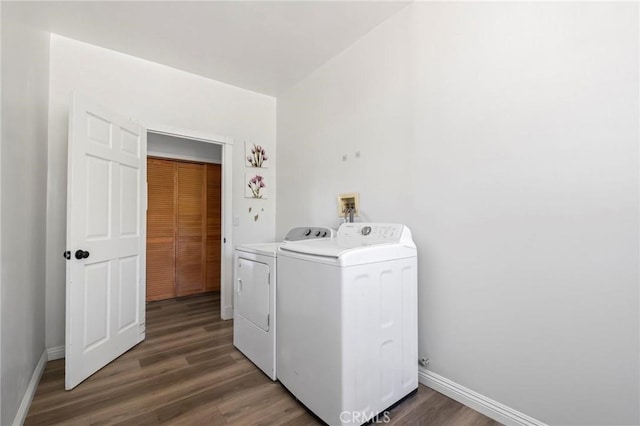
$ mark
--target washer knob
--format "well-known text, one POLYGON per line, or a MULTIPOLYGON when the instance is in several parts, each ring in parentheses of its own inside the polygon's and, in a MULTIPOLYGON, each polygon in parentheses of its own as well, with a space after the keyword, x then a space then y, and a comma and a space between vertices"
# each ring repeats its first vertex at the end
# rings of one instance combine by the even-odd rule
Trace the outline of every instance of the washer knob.
POLYGON ((361 234, 365 236, 369 235, 370 234, 372 229, 371 228, 370 226, 364 226, 361 231, 361 234))

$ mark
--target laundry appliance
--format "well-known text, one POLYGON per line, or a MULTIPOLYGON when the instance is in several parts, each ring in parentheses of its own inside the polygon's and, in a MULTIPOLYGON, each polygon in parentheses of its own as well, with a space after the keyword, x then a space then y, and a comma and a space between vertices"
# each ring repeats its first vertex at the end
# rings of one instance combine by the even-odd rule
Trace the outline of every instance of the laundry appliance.
POLYGON ((330 238, 335 235, 335 231, 329 228, 321 227, 298 227, 290 230, 285 237, 283 242, 249 244, 237 246, 234 252, 234 318, 233 339, 234 345, 258 367, 273 380, 276 380, 276 304, 277 270, 276 259, 279 247, 286 242, 313 239, 330 238))
POLYGON ((291 242, 281 246, 278 261, 277 313, 278 317, 277 342, 277 360, 278 380, 309 409, 329 425, 363 424, 416 390, 418 385, 417 320, 417 251, 408 228, 400 224, 374 223, 343 223, 334 239, 291 242))

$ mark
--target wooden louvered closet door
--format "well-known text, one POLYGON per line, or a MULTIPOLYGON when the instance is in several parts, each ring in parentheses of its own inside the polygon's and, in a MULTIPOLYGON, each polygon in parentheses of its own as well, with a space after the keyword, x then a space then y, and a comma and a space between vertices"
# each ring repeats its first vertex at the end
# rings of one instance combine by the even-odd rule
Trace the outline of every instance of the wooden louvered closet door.
POLYGON ((220 289, 221 196, 220 198, 221 165, 148 158, 148 188, 149 195, 147 261, 147 301, 191 295, 220 289))

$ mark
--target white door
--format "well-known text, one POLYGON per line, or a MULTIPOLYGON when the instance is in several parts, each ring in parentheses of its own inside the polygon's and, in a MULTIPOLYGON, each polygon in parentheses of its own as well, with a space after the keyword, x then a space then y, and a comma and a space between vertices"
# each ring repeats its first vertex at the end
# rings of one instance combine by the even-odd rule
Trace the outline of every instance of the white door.
POLYGON ((145 246, 146 224, 146 130, 141 125, 97 105, 75 93, 72 98, 69 117, 67 220, 66 337, 65 355, 66 359, 65 386, 69 390, 145 338, 145 246))
POLYGON ((270 314, 269 310, 270 300, 270 270, 267 264, 238 257, 236 273, 237 280, 236 285, 236 309, 238 313, 256 326, 265 331, 269 331, 270 314))

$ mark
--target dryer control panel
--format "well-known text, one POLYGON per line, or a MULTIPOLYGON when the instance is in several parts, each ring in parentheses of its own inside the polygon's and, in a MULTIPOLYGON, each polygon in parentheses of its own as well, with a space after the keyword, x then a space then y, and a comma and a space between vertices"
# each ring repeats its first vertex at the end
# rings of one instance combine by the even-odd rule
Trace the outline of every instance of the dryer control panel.
POLYGON ((335 236, 335 230, 325 227, 298 227, 290 230, 285 237, 283 241, 296 241, 312 239, 327 238, 331 238, 335 236))

